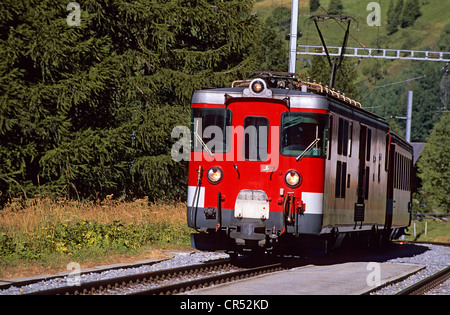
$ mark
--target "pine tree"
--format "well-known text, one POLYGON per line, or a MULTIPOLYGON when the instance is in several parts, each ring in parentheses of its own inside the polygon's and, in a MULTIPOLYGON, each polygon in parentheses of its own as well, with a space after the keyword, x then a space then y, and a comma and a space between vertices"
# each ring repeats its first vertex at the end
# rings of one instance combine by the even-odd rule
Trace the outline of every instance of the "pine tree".
POLYGON ((438 41, 438 44, 440 51, 450 51, 450 23, 447 23, 442 29, 440 37, 438 41))
POLYGON ((68 26, 66 4, 32 0, 17 1, 5 0, 0 5, 0 198, 29 197, 35 194, 52 194, 74 198, 101 198, 108 194, 129 197, 147 195, 154 199, 166 196, 184 196, 186 183, 186 168, 184 164, 171 160, 170 150, 173 142, 169 134, 175 125, 189 125, 189 102, 194 90, 207 86, 224 86, 254 71, 258 62, 254 46, 259 20, 251 14, 252 2, 237 0, 223 2, 216 0, 181 1, 128 1, 122 0, 101 2, 79 1, 81 10, 80 26, 68 26))
POLYGON ((404 6, 400 21, 401 27, 404 28, 408 27, 413 25, 415 21, 421 14, 420 9, 420 5, 418 0, 406 0, 405 6, 404 6))
POLYGON ((313 12, 317 10, 320 6, 320 0, 310 0, 309 3, 310 12, 313 12))
POLYGON ((329 6, 328 10, 328 14, 333 15, 342 15, 343 11, 343 5, 341 0, 331 0, 329 6))
POLYGON ((393 20, 392 25, 395 25, 397 28, 399 24, 400 26, 401 20, 401 18, 404 6, 404 0, 398 0, 398 1, 395 6, 394 11, 394 13, 392 19, 393 20))
POLYGON ((405 6, 402 13, 401 20, 401 24, 402 28, 404 28, 413 25, 415 20, 420 16, 421 16, 419 0, 406 0, 405 6))
POLYGON ((284 72, 288 70, 288 64, 287 60, 288 52, 288 47, 279 34, 275 31, 276 25, 274 18, 270 16, 267 19, 261 23, 261 27, 258 33, 258 39, 255 43, 255 55, 260 64, 256 66, 258 70, 265 71, 275 71, 284 72))
POLYGON ((437 209, 446 213, 450 212, 450 129, 450 114, 443 113, 440 121, 434 127, 428 138, 424 149, 421 154, 420 158, 418 162, 419 172, 418 176, 422 179, 422 187, 421 191, 423 195, 427 196, 427 202, 432 209, 437 209))
POLYGON ((398 31, 398 26, 399 22, 398 17, 395 11, 394 10, 394 0, 390 0, 388 9, 387 18, 387 29, 388 35, 390 35, 398 31))

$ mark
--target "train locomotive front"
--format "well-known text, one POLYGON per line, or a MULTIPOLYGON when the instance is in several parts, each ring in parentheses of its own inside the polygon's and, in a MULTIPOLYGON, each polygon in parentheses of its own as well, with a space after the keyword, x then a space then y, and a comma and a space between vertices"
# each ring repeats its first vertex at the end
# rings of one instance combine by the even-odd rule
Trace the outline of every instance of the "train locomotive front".
POLYGON ((188 225, 201 233, 192 234, 192 246, 201 250, 216 250, 223 249, 233 252, 254 251, 259 248, 272 249, 283 235, 319 234, 322 226, 325 160, 328 142, 328 103, 325 97, 296 90, 269 88, 264 79, 254 79, 243 87, 195 91, 192 103, 191 140, 187 210, 188 225))
POLYGON ((231 88, 210 89, 195 91, 192 101, 190 152, 187 207, 187 223, 198 232, 191 234, 192 245, 195 249, 210 251, 225 250, 231 253, 240 253, 248 251, 282 251, 295 249, 301 240, 325 240, 330 244, 338 244, 348 235, 365 235, 380 242, 400 236, 411 222, 412 170, 412 146, 391 131, 385 120, 361 108, 361 104, 319 84, 300 81, 291 77, 278 78, 266 73, 264 77, 234 82, 231 88))

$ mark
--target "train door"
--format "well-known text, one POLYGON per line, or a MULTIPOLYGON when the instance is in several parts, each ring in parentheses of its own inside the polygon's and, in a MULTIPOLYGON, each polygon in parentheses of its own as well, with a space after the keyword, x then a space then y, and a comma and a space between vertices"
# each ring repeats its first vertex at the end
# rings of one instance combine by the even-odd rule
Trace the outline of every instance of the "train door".
POLYGON ((230 182, 226 189, 226 199, 230 204, 232 211, 230 226, 233 227, 230 233, 230 237, 236 239, 236 244, 251 248, 259 242, 264 242, 266 238, 265 230, 274 226, 280 227, 282 223, 282 213, 273 213, 275 203, 271 200, 276 201, 275 197, 279 192, 279 186, 273 184, 279 177, 277 171, 279 167, 279 144, 280 116, 286 109, 285 103, 277 102, 270 102, 264 99, 260 101, 245 101, 239 100, 231 103, 227 106, 233 113, 233 131, 231 143, 230 158, 227 158, 230 182), (245 245, 241 243, 245 240, 245 245))
POLYGON ((391 143, 390 134, 388 134, 387 149, 388 147, 388 157, 387 166, 388 174, 387 191, 386 210, 385 229, 390 229, 392 225, 392 219, 394 211, 395 206, 394 201, 394 185, 395 163, 395 145, 391 143))
POLYGON ((367 136, 370 136, 369 129, 364 125, 360 124, 360 128, 359 157, 358 176, 357 189, 357 200, 355 204, 354 213, 354 218, 355 226, 357 222, 363 222, 365 215, 365 200, 368 193, 368 176, 369 172, 366 166, 366 156, 370 155, 370 152, 368 152, 367 148, 370 148, 370 141, 367 136))

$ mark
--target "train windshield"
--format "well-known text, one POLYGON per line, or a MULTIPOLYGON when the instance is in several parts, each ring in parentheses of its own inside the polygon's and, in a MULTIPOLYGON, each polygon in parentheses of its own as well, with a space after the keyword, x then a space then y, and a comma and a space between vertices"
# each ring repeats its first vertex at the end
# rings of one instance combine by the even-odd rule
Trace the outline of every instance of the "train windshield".
POLYGON ((287 156, 325 157, 326 153, 327 137, 328 115, 324 114, 293 112, 287 112, 282 115, 281 122, 281 154, 287 156))
POLYGON ((229 109, 215 108, 192 108, 191 121, 191 150, 196 151, 205 151, 211 153, 216 153, 227 152, 230 147, 230 141, 226 141, 231 137, 227 133, 227 126, 231 126, 231 112, 229 109))

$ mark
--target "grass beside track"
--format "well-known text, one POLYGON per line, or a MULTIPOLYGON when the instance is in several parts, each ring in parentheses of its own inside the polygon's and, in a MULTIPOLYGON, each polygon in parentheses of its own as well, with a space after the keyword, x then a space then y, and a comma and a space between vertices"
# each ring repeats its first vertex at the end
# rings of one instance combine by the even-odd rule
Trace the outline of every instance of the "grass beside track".
POLYGON ((144 199, 128 202, 109 200, 102 202, 77 202, 64 200, 54 201, 47 199, 33 199, 23 203, 15 202, 0 210, 0 278, 9 278, 65 271, 68 262, 78 262, 83 269, 96 265, 139 260, 164 255, 164 249, 188 249, 190 244, 189 231, 186 222, 186 205, 182 202, 170 201, 151 203, 144 199))
POLYGON ((423 220, 421 221, 412 221, 407 233, 410 234, 405 237, 407 240, 412 241, 437 242, 446 243, 450 243, 450 226, 448 222, 439 220, 423 220), (427 228, 425 233, 425 223, 426 221, 427 228), (414 236, 414 224, 416 232, 414 236))

